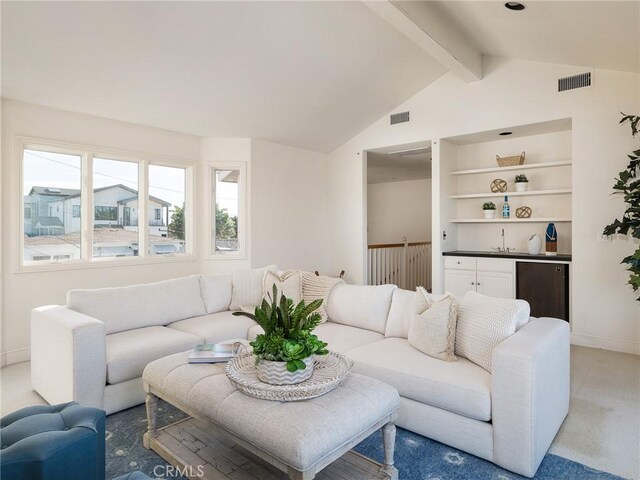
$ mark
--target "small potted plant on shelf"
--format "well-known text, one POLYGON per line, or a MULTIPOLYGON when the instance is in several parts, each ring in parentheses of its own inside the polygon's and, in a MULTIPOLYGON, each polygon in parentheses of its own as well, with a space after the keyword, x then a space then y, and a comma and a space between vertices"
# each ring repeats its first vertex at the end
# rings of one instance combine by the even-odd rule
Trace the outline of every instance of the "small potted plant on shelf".
POLYGON ((516 191, 518 192, 522 192, 527 191, 528 185, 528 179, 526 175, 522 174, 517 174, 515 177, 515 183, 516 191))
POLYGON ((316 300, 307 305, 302 301, 295 306, 293 300, 282 295, 278 297, 277 287, 273 285, 273 294, 262 300, 262 304, 256 307, 254 314, 243 312, 234 312, 233 315, 242 315, 253 319, 263 328, 264 333, 258 335, 251 344, 256 360, 256 365, 259 381, 275 385, 289 385, 303 382, 313 374, 314 355, 327 355, 327 344, 311 333, 321 322, 321 315, 315 311, 322 305, 322 299, 316 300))
POLYGON ((484 216, 485 219, 491 219, 495 218, 496 209, 496 205, 493 202, 489 201, 490 202, 485 202, 482 207, 483 208, 484 216))

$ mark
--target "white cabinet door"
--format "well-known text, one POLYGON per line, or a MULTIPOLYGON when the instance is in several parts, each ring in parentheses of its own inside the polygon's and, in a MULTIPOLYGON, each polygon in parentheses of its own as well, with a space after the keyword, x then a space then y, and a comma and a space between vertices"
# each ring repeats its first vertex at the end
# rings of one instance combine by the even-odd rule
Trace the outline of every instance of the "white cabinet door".
POLYGON ((476 290, 476 274, 475 270, 463 270, 445 269, 445 276, 444 283, 446 292, 450 292, 457 297, 462 297, 468 290, 476 290))
POLYGON ((477 271, 477 291, 482 294, 493 297, 506 298, 515 299, 514 282, 514 275, 511 273, 477 271))

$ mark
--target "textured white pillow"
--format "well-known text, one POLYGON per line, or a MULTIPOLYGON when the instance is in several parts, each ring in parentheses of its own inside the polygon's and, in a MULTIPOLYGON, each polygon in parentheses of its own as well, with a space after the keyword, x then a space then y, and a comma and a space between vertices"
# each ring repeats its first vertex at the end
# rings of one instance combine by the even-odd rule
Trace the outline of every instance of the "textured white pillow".
POLYGON ((409 329, 408 338, 409 343, 415 348, 426 354, 435 358, 447 361, 456 361, 454 353, 457 313, 457 305, 453 296, 449 293, 438 297, 430 295, 424 288, 418 286, 415 296, 415 314, 411 320, 409 329))
POLYGON ((199 278, 201 294, 208 314, 214 313, 228 310, 231 300, 233 287, 231 274, 224 274, 222 275, 200 275, 199 278))
MULTIPOLYGON (((267 297, 267 294, 272 295, 274 285, 275 285, 280 295, 284 294, 288 298, 293 299, 294 305, 299 303, 303 299, 302 290, 302 284, 300 272, 293 270, 281 272, 266 272, 263 284, 263 297, 267 297)), ((275 301, 279 302, 279 297, 275 301)))
POLYGON ((312 272, 300 271, 302 282, 302 295, 303 299, 307 305, 313 301, 320 299, 324 300, 321 306, 316 312, 320 314, 322 318, 322 323, 326 322, 328 318, 326 307, 328 302, 328 298, 331 291, 337 284, 346 283, 340 278, 324 276, 319 276, 312 272))
POLYGON ((385 329, 385 337, 389 337, 408 338, 408 334, 411 322, 415 312, 415 308, 416 292, 414 291, 397 288, 393 293, 392 300, 385 329))
POLYGON ((517 320, 524 316, 528 317, 530 308, 526 301, 489 297, 469 290, 459 304, 455 349, 455 354, 467 358, 490 372, 492 368, 492 354, 494 347, 507 338, 515 333, 517 320))
POLYGON ((259 305, 263 297, 263 282, 267 271, 274 272, 278 269, 274 264, 260 269, 238 269, 233 274, 233 287, 232 296, 229 309, 233 311, 240 310, 241 306, 252 305, 259 305))

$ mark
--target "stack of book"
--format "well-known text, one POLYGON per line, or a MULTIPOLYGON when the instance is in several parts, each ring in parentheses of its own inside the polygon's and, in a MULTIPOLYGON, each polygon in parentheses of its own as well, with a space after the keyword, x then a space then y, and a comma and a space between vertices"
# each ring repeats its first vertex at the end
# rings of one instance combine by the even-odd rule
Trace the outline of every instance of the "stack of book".
POLYGON ((249 347, 249 341, 242 339, 235 339, 215 344, 210 344, 206 343, 197 345, 189 356, 187 361, 191 364, 216 363, 227 362, 243 351, 245 348, 249 347))

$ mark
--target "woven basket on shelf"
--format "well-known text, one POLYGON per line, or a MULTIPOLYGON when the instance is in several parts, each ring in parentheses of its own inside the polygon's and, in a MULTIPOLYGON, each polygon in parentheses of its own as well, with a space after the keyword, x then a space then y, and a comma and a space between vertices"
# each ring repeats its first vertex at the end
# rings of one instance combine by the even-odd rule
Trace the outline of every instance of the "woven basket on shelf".
POLYGON ((500 167, 517 166, 523 164, 525 159, 525 153, 523 150, 522 154, 514 156, 502 157, 496 155, 497 162, 500 167))

